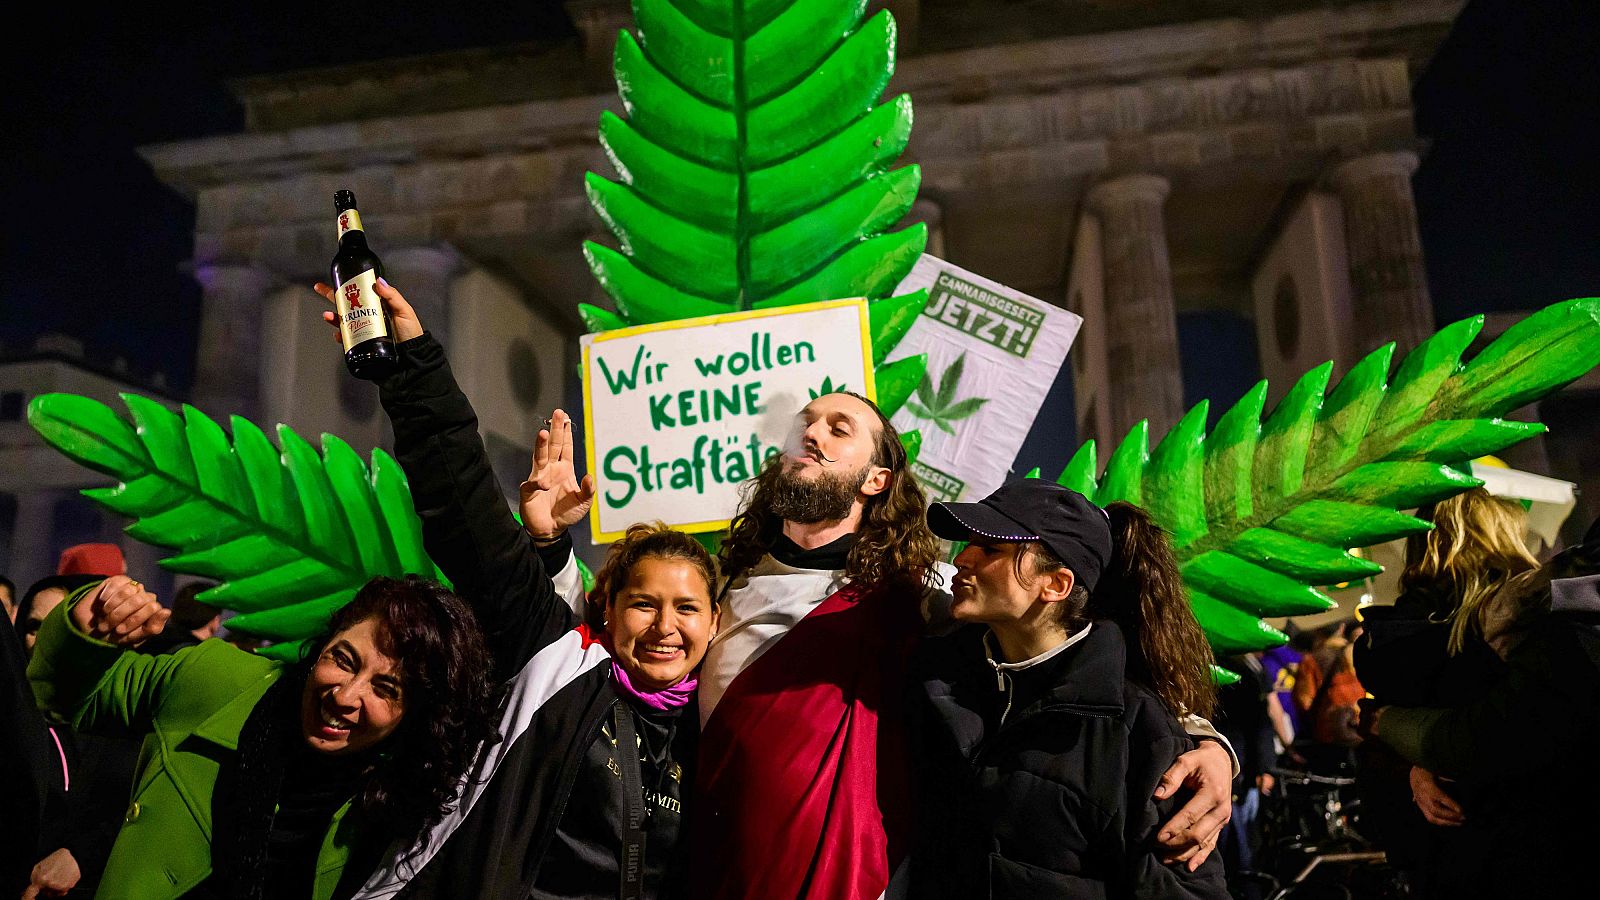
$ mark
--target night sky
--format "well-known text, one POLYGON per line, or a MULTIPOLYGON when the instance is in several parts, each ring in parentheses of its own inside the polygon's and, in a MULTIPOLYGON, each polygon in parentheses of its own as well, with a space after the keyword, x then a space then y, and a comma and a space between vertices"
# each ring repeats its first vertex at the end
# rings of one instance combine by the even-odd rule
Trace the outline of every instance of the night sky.
MULTIPOLYGON (((108 16, 64 18, 42 28, 11 29, 6 85, 3 272, 0 283, 0 350, 23 352, 41 332, 60 331, 82 338, 97 361, 126 357, 136 380, 162 369, 176 394, 185 394, 191 383, 199 291, 181 269, 191 253, 193 209, 159 184, 133 147, 242 129, 242 112, 224 88, 227 78, 485 45, 562 38, 572 33, 558 2, 386 5, 380 19, 353 15, 356 5, 215 4, 192 22, 125 9, 108 16)), ((1478 311, 1526 309, 1600 289, 1600 126, 1600 79, 1594 71, 1600 26, 1600 4, 1589 0, 1474 0, 1416 89, 1418 128, 1431 143, 1415 183, 1434 299, 1441 324, 1478 311)), ((1228 334, 1226 324, 1199 322, 1189 327, 1207 329, 1207 340, 1228 334)))
POLYGON ((243 111, 224 86, 232 78, 498 44, 562 39, 574 33, 558 1, 423 3, 405 0, 386 4, 210 3, 189 22, 128 4, 98 16, 79 15, 8 31, 4 166, 5 237, 0 252, 0 351, 25 352, 39 334, 58 330, 84 340, 93 359, 106 363, 122 355, 136 380, 161 369, 177 395, 186 395, 192 381, 200 291, 183 270, 192 253, 194 208, 160 184, 134 147, 244 130, 243 111))

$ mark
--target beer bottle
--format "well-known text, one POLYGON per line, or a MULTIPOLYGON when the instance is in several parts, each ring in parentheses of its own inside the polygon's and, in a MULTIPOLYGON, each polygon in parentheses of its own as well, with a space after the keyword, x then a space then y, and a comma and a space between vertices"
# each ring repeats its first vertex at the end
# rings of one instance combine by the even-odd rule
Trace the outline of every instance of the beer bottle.
POLYGON ((334 194, 338 231, 338 250, 330 265, 330 283, 334 285, 337 313, 347 366, 354 376, 368 380, 381 380, 393 372, 398 365, 398 355, 389 318, 375 288, 376 280, 382 276, 382 263, 368 246, 353 192, 341 189, 334 194))

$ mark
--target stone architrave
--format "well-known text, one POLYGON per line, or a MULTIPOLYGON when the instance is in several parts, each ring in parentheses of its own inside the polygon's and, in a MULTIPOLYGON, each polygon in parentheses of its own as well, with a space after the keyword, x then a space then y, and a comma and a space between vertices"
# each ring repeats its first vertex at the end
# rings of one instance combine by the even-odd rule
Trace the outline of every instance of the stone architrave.
POLYGON ((382 255, 386 280, 402 292, 427 330, 447 346, 450 310, 448 304, 452 281, 463 269, 463 258, 448 243, 424 246, 414 246, 384 251, 382 255))
POLYGON ((1435 328, 1410 178, 1419 163, 1417 155, 1408 151, 1370 154, 1337 164, 1326 178, 1342 203, 1350 279, 1354 345, 1349 348, 1350 358, 1343 361, 1346 368, 1370 350, 1394 340, 1397 359, 1432 334, 1435 328))
POLYGON ((218 263, 199 266, 194 274, 202 289, 202 310, 193 395, 193 404, 222 422, 231 414, 238 414, 254 420, 259 412, 260 395, 259 376, 262 357, 262 313, 266 296, 277 280, 273 274, 257 266, 218 263))
POLYGON ((1171 187, 1164 177, 1143 174, 1119 177, 1093 186, 1086 197, 1087 206, 1100 223, 1104 279, 1106 364, 1108 379, 1109 426, 1118 440, 1141 419, 1149 419, 1153 442, 1179 420, 1184 406, 1171 267, 1165 230, 1164 203, 1171 187))

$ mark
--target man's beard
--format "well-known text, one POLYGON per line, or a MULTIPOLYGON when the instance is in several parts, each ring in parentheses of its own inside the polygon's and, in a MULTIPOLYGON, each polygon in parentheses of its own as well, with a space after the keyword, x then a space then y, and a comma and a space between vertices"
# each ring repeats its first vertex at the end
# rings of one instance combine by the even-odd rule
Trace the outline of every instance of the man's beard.
POLYGON ((852 506, 870 472, 870 465, 864 465, 856 472, 837 472, 823 469, 815 478, 807 479, 800 476, 798 469, 787 463, 780 465, 773 478, 764 485, 769 495, 769 511, 782 520, 802 524, 813 524, 844 519, 850 514, 852 506))

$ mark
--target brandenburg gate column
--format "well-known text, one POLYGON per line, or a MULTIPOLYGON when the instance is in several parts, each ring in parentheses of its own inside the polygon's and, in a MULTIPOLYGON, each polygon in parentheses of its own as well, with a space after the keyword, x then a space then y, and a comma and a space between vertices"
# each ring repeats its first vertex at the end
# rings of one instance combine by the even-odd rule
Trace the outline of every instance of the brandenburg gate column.
POLYGON ((1412 152, 1385 152, 1351 159, 1333 166, 1326 179, 1342 203, 1351 287, 1352 321, 1350 358, 1342 361, 1345 369, 1367 352, 1392 340, 1397 343, 1397 358, 1434 333, 1434 323, 1410 178, 1418 164, 1418 157, 1412 152))
POLYGON ((454 248, 446 244, 403 247, 385 252, 383 256, 386 279, 401 292, 416 312, 425 329, 434 335, 442 346, 449 347, 449 299, 452 283, 463 267, 463 259, 454 248))
POLYGON ((1105 308, 1105 330, 1109 420, 1116 441, 1141 419, 1149 419, 1153 444, 1178 421, 1184 408, 1171 268, 1164 222, 1164 203, 1171 187, 1165 178, 1152 175, 1130 175, 1099 183, 1089 190, 1085 203, 1101 225, 1105 308))
POLYGON ((218 421, 225 424, 229 415, 236 414, 255 420, 260 413, 260 383, 262 315, 267 295, 277 281, 274 275, 259 266, 219 263, 200 265, 194 274, 202 289, 202 309, 193 395, 193 404, 218 421))

